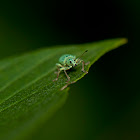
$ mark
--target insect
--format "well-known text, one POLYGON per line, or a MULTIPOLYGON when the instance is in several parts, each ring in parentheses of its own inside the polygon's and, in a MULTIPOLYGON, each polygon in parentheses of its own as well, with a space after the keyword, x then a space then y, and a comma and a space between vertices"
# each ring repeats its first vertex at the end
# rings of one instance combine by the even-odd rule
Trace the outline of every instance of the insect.
POLYGON ((88 63, 90 62, 86 63, 81 59, 80 58, 89 50, 87 50, 78 58, 76 58, 76 56, 69 54, 62 55, 59 59, 59 63, 56 63, 57 68, 58 70, 57 74, 57 78, 52 81, 57 81, 61 71, 65 71, 64 72, 68 80, 66 83, 68 83, 68 84, 61 88, 61 90, 62 90, 68 86, 70 84, 75 83, 73 82, 69 83, 68 82, 70 81, 70 77, 68 75, 66 71, 80 64, 81 62, 82 64, 82 68, 81 70, 85 73, 87 74, 88 72, 84 70, 84 66, 90 64, 88 63))

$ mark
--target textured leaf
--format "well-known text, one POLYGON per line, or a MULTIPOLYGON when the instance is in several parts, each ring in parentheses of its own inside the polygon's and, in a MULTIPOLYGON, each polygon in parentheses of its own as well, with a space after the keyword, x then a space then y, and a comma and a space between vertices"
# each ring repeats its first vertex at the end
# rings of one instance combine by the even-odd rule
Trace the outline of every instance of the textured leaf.
MULTIPOLYGON (((37 129, 64 103, 68 95, 67 93, 68 89, 61 91, 61 88, 66 85, 67 78, 63 72, 61 73, 58 81, 54 82, 52 81, 57 77, 54 73, 56 68, 54 63, 57 63, 60 56, 64 54, 72 54, 78 56, 82 54, 85 50, 89 51, 84 55, 82 59, 86 62, 90 61, 90 64, 85 67, 85 70, 89 70, 90 66, 100 57, 107 52, 120 46, 126 43, 128 41, 125 39, 111 39, 113 40, 102 41, 94 43, 90 43, 78 45, 74 45, 60 46, 42 49, 19 56, 14 57, 10 58, 0 61, 0 139, 4 140, 11 139, 24 139, 33 133, 37 129)), ((81 78, 86 74, 81 71, 81 65, 78 65, 75 69, 68 72, 69 76, 71 77, 71 81, 75 81, 75 82, 81 78)))

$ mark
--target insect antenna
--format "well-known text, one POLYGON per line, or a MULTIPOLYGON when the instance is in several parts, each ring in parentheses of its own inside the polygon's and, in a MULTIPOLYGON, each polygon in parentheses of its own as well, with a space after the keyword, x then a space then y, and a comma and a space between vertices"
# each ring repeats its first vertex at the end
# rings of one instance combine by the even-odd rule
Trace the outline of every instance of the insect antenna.
POLYGON ((78 58, 80 59, 88 50, 87 50, 78 58))

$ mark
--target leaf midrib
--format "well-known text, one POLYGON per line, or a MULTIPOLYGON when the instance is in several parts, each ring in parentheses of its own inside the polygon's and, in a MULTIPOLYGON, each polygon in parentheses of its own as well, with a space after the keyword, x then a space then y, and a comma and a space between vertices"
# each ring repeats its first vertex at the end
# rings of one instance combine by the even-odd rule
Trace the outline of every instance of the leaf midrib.
MULTIPOLYGON (((29 84, 25 86, 18 91, 14 92, 16 93, 11 95, 13 96, 10 96, 0 103, 0 106, 2 104, 17 94, 23 90, 25 90, 25 88, 29 88, 27 87, 32 86, 30 85, 36 82, 41 79, 46 75, 53 72, 54 70, 53 68, 50 72, 46 73, 37 79, 33 81, 29 84)), ((33 92, 32 94, 28 95, 24 98, 23 97, 20 101, 19 99, 18 102, 16 102, 5 108, 8 108, 13 105, 14 105, 23 100, 33 95, 34 94, 36 94, 36 91, 35 93, 33 92)), ((2 109, 0 109, 0 112, 4 111, 6 109, 4 108, 2 109)), ((47 86, 53 83, 53 80, 51 83, 45 85, 47 86)), ((60 77, 61 79, 61 76, 60 77)))

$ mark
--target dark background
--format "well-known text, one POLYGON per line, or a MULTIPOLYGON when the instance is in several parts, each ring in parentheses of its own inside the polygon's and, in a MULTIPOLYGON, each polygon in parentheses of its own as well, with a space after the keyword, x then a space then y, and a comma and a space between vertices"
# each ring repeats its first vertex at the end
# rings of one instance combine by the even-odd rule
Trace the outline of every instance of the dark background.
POLYGON ((66 103, 37 133, 32 135, 32 139, 44 139, 53 140, 57 139, 66 140, 85 140, 89 139, 100 140, 140 140, 140 101, 139 78, 140 67, 139 56, 140 47, 139 43, 140 21, 140 0, 109 0, 105 1, 75 0, 68 1, 64 0, 51 0, 46 1, 44 0, 36 1, 30 0, 12 1, 8 0, 6 1, 0 2, 0 59, 13 55, 21 54, 28 51, 43 47, 64 44, 75 44, 95 41, 119 37, 124 37, 128 38, 128 44, 113 51, 105 55, 91 67, 89 74, 85 76, 82 80, 71 86, 68 99, 66 103))

